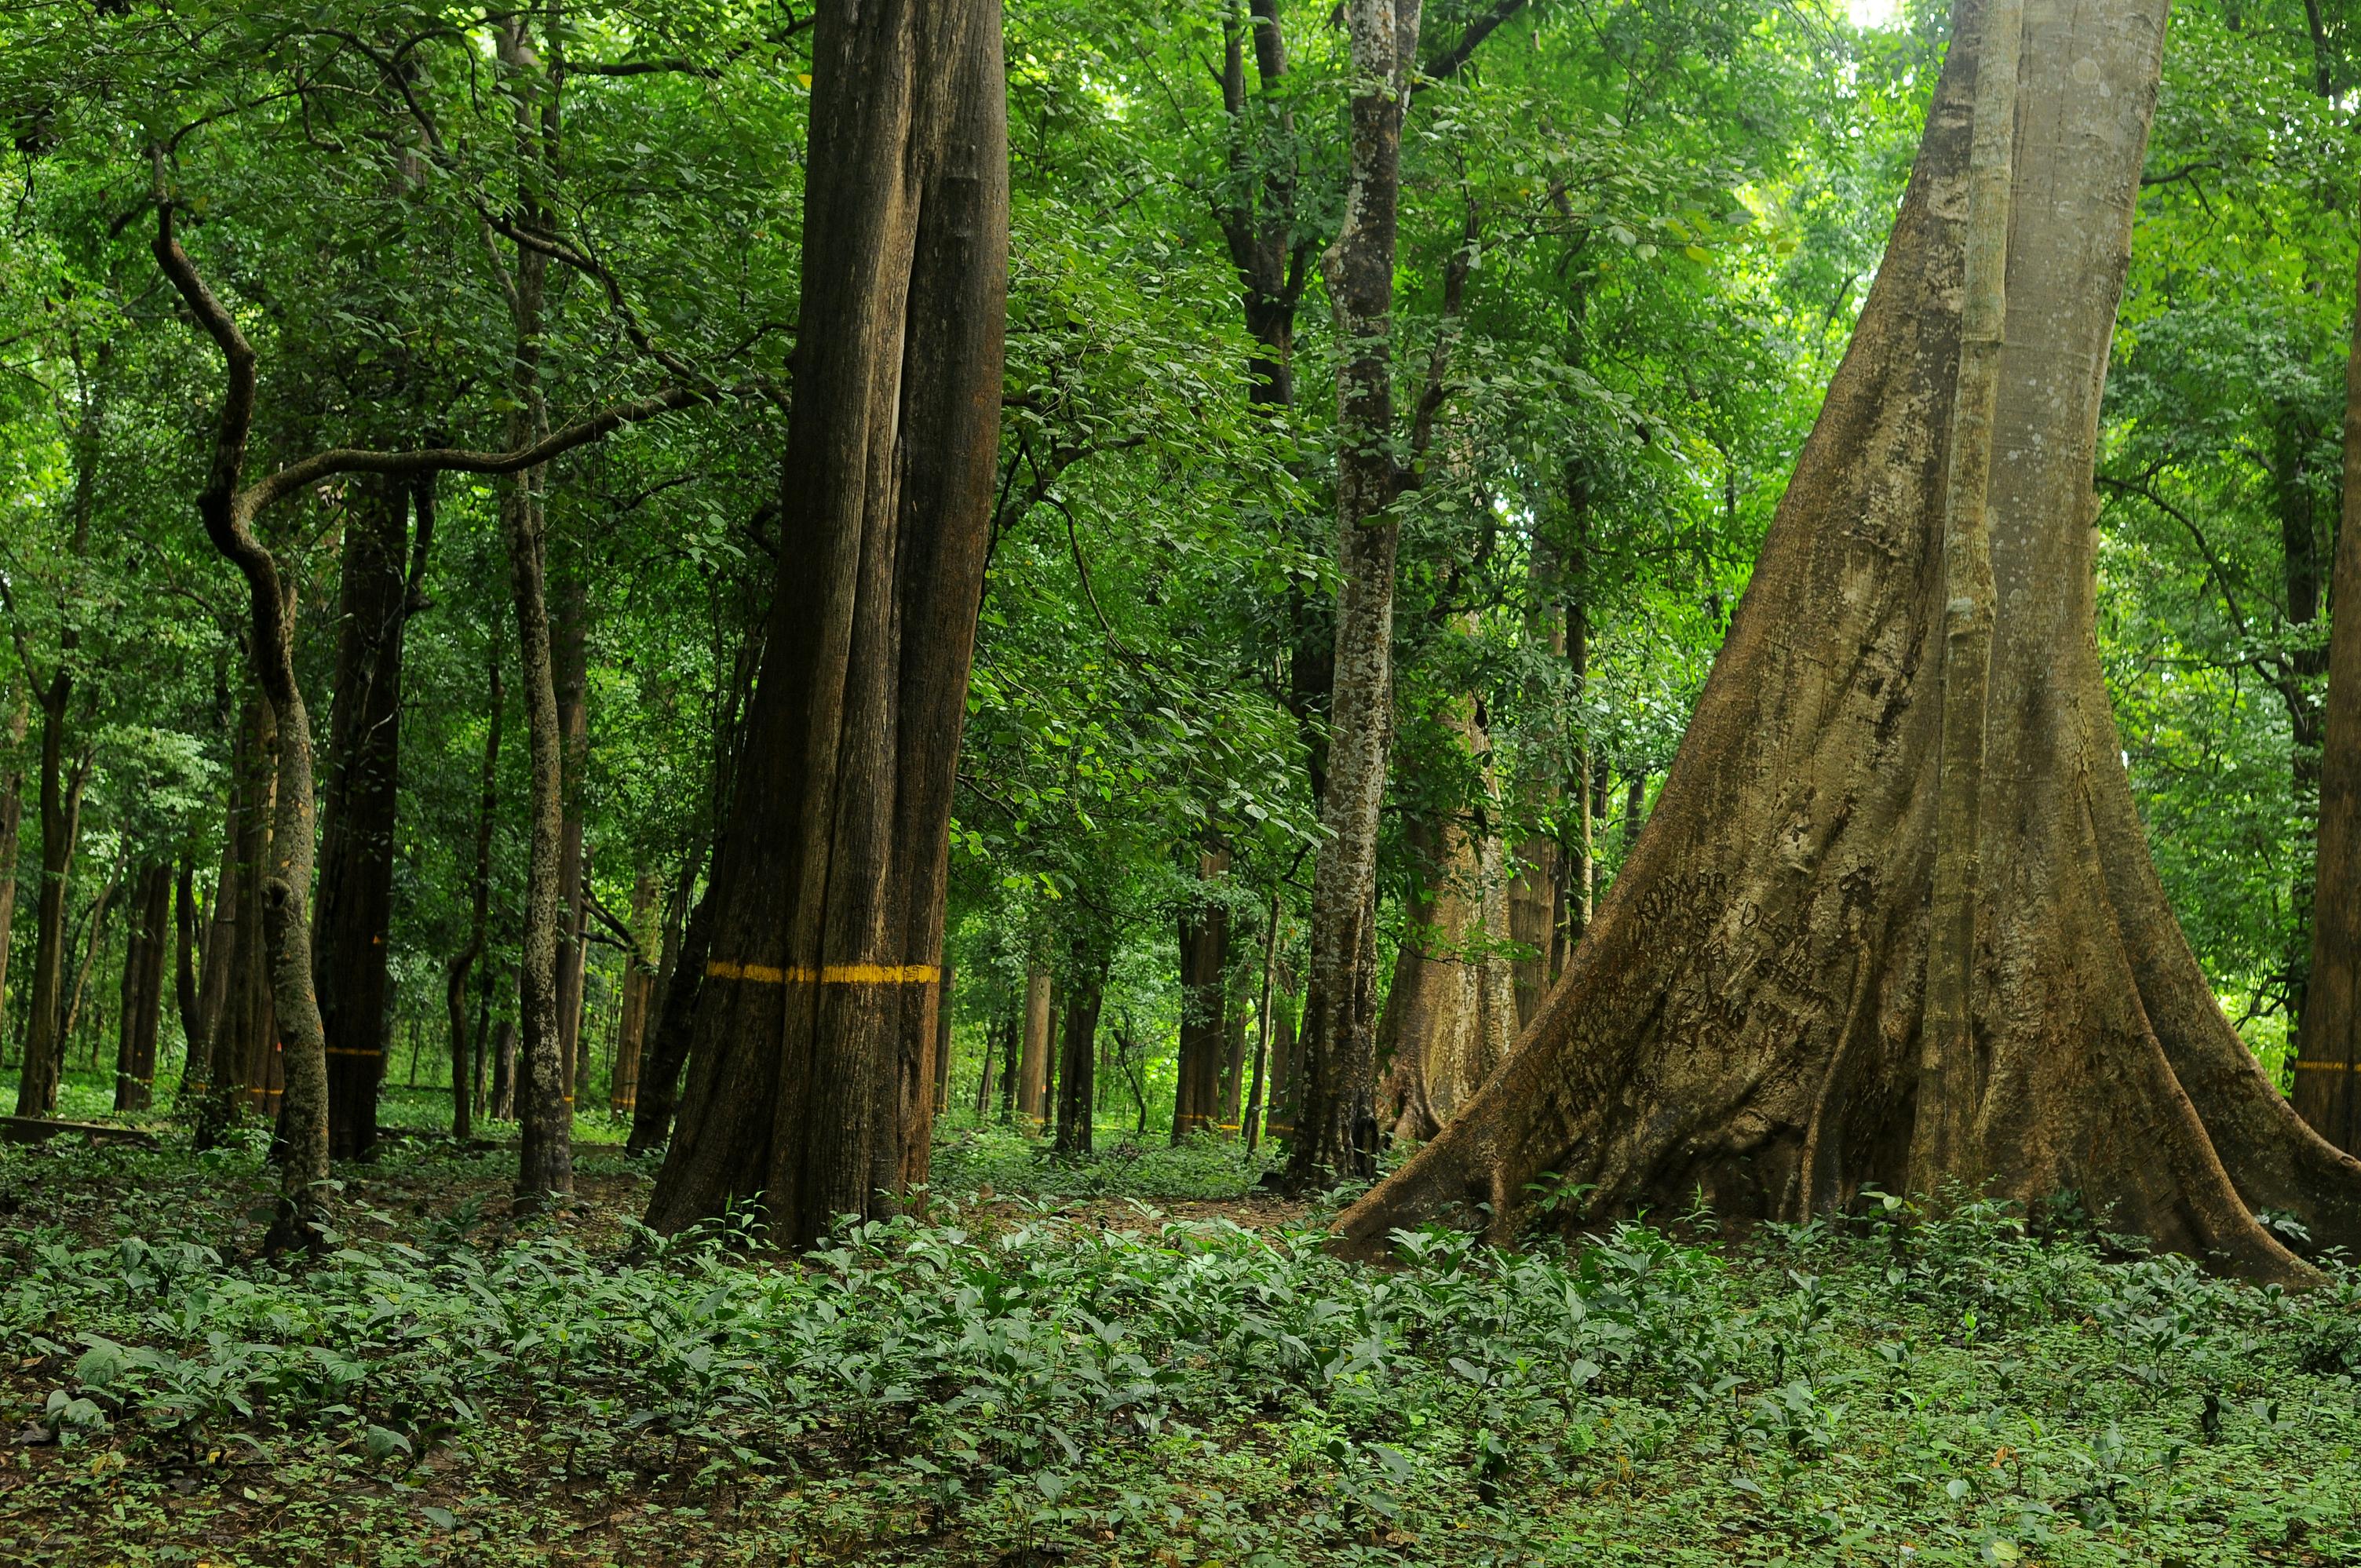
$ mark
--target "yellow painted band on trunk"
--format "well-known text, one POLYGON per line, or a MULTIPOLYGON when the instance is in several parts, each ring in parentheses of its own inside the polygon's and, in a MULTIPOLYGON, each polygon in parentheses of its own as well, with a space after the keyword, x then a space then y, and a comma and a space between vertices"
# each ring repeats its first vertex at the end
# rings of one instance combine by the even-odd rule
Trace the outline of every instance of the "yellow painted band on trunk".
POLYGON ((2354 1065, 2345 1062, 2299 1059, 2289 1064, 2295 1070, 2355 1071, 2354 1065))
POLYGON ((707 973, 710 977, 765 983, 809 982, 830 983, 930 983, 940 980, 940 970, 935 965, 837 964, 823 966, 816 971, 809 966, 773 966, 719 959, 708 963, 707 973))

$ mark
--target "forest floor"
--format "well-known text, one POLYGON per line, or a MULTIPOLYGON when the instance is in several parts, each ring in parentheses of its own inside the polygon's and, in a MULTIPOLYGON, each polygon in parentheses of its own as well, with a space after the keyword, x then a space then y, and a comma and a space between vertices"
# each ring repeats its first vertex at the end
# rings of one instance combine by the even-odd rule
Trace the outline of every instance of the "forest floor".
POLYGON ((2130 1248, 2062 1211, 2037 1227, 1982 1205, 1933 1222, 1872 1199, 1867 1216, 1719 1240, 1695 1225, 1620 1226, 1584 1247, 1495 1252, 1438 1230, 1409 1238, 1390 1267, 1347 1266, 1318 1249, 1325 1206, 1265 1198, 1232 1146, 1167 1149, 1102 1128, 1114 1151, 1080 1166, 1052 1166, 1031 1140, 1000 1129, 950 1131, 938 1146, 932 1220, 853 1228, 806 1260, 761 1252, 739 1231, 661 1242, 635 1225, 653 1169, 620 1153, 587 1116, 577 1210, 514 1223, 507 1212, 511 1154, 407 1138, 338 1175, 340 1231, 328 1255, 291 1270, 254 1258, 269 1189, 258 1141, 200 1157, 165 1123, 158 1149, 61 1140, 0 1152, 0 1563, 277 1564, 493 1563, 850 1564, 2339 1563, 2361 1563, 2361 1279, 2340 1264, 2311 1292, 2249 1288, 2130 1248))

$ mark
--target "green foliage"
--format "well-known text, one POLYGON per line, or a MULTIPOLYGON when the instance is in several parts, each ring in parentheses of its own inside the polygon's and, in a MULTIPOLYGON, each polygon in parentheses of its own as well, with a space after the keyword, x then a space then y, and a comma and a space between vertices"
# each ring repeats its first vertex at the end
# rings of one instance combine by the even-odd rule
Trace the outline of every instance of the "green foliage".
POLYGON ((1627 1223, 1581 1247, 1501 1252, 1441 1229, 1400 1236, 1394 1266, 1362 1268, 1326 1256, 1318 1230, 1071 1209, 1056 1193, 1148 1191, 1151 1169, 1200 1194, 1218 1190, 1211 1147, 1021 1187, 1024 1165, 984 1139, 940 1161, 1011 1183, 994 1203, 933 1194, 934 1218, 850 1226, 800 1264, 748 1252, 733 1225, 669 1241, 624 1232, 488 1234, 479 1205, 422 1213, 402 1194, 467 1190, 484 1168, 441 1156, 404 1160, 355 1193, 361 1226, 300 1274, 225 1256, 213 1213, 253 1179, 247 1158, 50 1149, 0 1154, 0 1197, 18 1216, 0 1261, 0 1347, 15 1358, 27 1423, 0 1528, 16 1547, 71 1513, 93 1562, 166 1549, 211 1521, 247 1517, 250 1552, 386 1559, 426 1526, 439 1552, 554 1531, 563 1561, 652 1549, 670 1558, 895 1551, 921 1562, 1034 1552, 1077 1561, 1212 1560, 1280 1563, 1797 1559, 1830 1563, 2245 1563, 2289 1551, 2332 1562, 2357 1550, 2361 1278, 2334 1264, 2325 1287, 2298 1295, 2218 1280, 2184 1260, 2125 1254, 2066 1207, 2033 1225, 1993 1206, 1951 1201, 1936 1218, 1872 1192, 1862 1213, 1719 1244, 1627 1223))

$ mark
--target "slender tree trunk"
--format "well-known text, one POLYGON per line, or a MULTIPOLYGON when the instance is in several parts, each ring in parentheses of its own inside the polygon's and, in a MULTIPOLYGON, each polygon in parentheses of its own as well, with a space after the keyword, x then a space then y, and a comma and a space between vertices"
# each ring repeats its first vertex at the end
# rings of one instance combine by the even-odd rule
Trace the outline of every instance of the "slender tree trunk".
POLYGON ((1044 1119, 1051 1012, 1051 980, 1046 969, 1037 966, 1028 970, 1024 1009, 1022 1051, 1017 1076, 1017 1109, 1031 1127, 1038 1127, 1044 1119))
POLYGON ((1279 892, 1273 891, 1266 930, 1265 950, 1257 1017, 1256 1043, 1253 1056, 1252 1079, 1243 1122, 1246 1150, 1250 1155, 1256 1151, 1262 1138, 1271 1041, 1276 963, 1283 909, 1279 892))
POLYGON ((2316 1136, 2279 1096, 2219 1010, 2166 902, 2140 829, 2095 649, 2092 469, 2098 411, 2160 57, 2163 0, 1962 0, 1918 161, 1877 280, 1650 823, 1564 979, 1510 1059, 1438 1138, 1338 1221, 1348 1248, 1376 1251, 1394 1227, 1455 1215, 1506 1237, 1531 1218, 1529 1184, 1549 1179, 1587 1190, 1559 1223, 1703 1191, 1724 1212, 1797 1218, 1847 1201, 1866 1183, 1929 1192, 1939 1180, 2022 1202, 2070 1190, 2114 1226, 2266 1278, 2311 1276, 2253 1216, 2265 1208, 2291 1213, 2322 1246, 2361 1243, 2361 1166, 2316 1136))
MULTIPOLYGON (((1513 856, 1514 872, 1509 894, 1510 935, 1521 952, 1513 963, 1513 995, 1519 1030, 1532 1018, 1555 977, 1560 874, 1565 858, 1555 834, 1536 830, 1517 846, 1513 856)), ((1524 636, 1530 649, 1555 659, 1565 657, 1565 630, 1557 550, 1537 532, 1530 550, 1524 636)), ((1555 768, 1541 762, 1538 754, 1533 764, 1521 766, 1516 784, 1525 818, 1545 820, 1554 816, 1563 798, 1563 781, 1555 768)), ((1543 723, 1537 717, 1528 719, 1533 752, 1554 756, 1561 736, 1556 721, 1543 723)), ((1539 712, 1553 707, 1554 696, 1546 682, 1535 681, 1525 695, 1528 706, 1539 712)))
POLYGON ((1390 659, 1397 523, 1390 510, 1400 487, 1393 455, 1391 321, 1400 140, 1420 32, 1421 0, 1348 0, 1344 9, 1356 84, 1350 115, 1350 176, 1340 232, 1322 261, 1342 342, 1350 345, 1338 374, 1338 592, 1327 782, 1321 812, 1327 837, 1317 857, 1312 910, 1312 970, 1300 1106, 1288 1177, 1298 1190, 1375 1174, 1378 1137, 1374 1108, 1376 1055, 1375 935, 1378 829, 1388 773, 1392 683, 1390 659))
POLYGON ((976 1103, 976 1118, 980 1127, 988 1114, 996 1062, 1000 1053, 1005 1020, 996 1019, 990 1024, 982 1053, 976 1103))
MULTIPOLYGON (((327 1040, 330 1155, 335 1159, 366 1158, 375 1151, 377 1100, 384 1071, 388 958, 399 776, 402 651, 412 592, 405 567, 410 554, 409 481, 373 474, 355 480, 346 525, 341 573, 336 666, 330 711, 315 942, 315 979, 327 1040)), ((431 529, 431 512, 421 509, 420 532, 431 529)))
POLYGON ((190 1079, 203 1075, 206 1051, 197 979, 196 933, 204 915, 197 904, 192 857, 185 849, 178 858, 177 879, 173 898, 174 946, 173 971, 176 1009, 183 1035, 183 1060, 179 1100, 187 1096, 190 1079))
POLYGON ((2310 1125, 2344 1150, 2361 1150, 2361 274, 2356 274, 2356 312, 2348 366, 2343 442, 2342 517, 2334 545, 2327 690, 2319 775, 2319 822, 2313 886, 2328 893, 2313 904, 2308 988, 2301 1014, 2292 1095, 2294 1106, 2310 1125))
MULTIPOLYGON (((573 1190, 571 1137, 559 993, 564 851, 563 742, 546 582, 545 466, 521 472, 503 499, 530 761, 527 886, 522 932, 519 1011, 522 1039, 514 1090, 522 1132, 517 1199, 528 1206, 573 1190)), ((515 347, 511 377, 517 397, 510 431, 511 447, 523 446, 547 433, 548 419, 541 384, 546 256, 520 246, 512 287, 515 347)), ((515 84, 515 133, 525 206, 539 213, 544 120, 555 115, 525 16, 503 19, 496 34, 500 60, 515 84)))
POLYGON ((152 1102, 164 969, 170 948, 166 933, 172 890, 172 863, 160 860, 141 868, 137 877, 133 919, 127 932, 119 1014, 115 1109, 120 1113, 145 1111, 152 1102))
MULTIPOLYGON (((462 1142, 472 1136, 472 1116, 477 1074, 468 1069, 467 975, 482 961, 487 942, 491 874, 491 850, 497 813, 497 772, 504 715, 501 637, 496 621, 488 658, 486 742, 479 772, 478 802, 470 885, 469 940, 446 970, 445 994, 454 1095, 453 1136, 462 1142)), ((481 987, 488 999, 492 986, 488 977, 481 987)))
POLYGON ((1212 891, 1226 875, 1230 857, 1226 850, 1209 850, 1200 854, 1198 883, 1204 896, 1187 909, 1180 921, 1180 1018, 1172 1141, 1176 1146, 1196 1132, 1217 1123, 1223 1052, 1226 1032, 1224 976, 1228 955, 1228 913, 1212 891))
POLYGON ((513 1020, 502 1018, 494 1028, 491 1050, 492 1060, 491 1116, 499 1120, 516 1119, 517 1077, 519 1041, 517 1025, 513 1020))
POLYGON ((651 1008, 659 978, 660 953, 651 950, 661 936, 648 927, 655 917, 662 884, 654 872, 642 872, 635 880, 630 917, 635 948, 626 955, 614 1060, 609 1076, 609 1109, 617 1113, 629 1113, 636 1108, 640 1067, 651 1008))
POLYGON ((20 684, 15 689, 5 737, 5 788, 0 788, 0 1020, 5 1019, 9 959, 16 890, 24 773, 19 757, 28 730, 29 699, 26 688, 20 684))
POLYGON ((1016 1117, 1017 1100, 1016 1091, 1020 1076, 1020 1058, 1025 1030, 1025 1014, 1022 1005, 1005 1023, 1002 1044, 1002 1069, 1000 1076, 1000 1118, 1004 1124, 1011 1124, 1016 1117))
POLYGON ((42 844, 27 1032, 20 1071, 17 1115, 44 1118, 54 1113, 66 1042, 62 1036, 67 877, 79 825, 82 772, 78 767, 69 779, 63 757, 67 712, 73 688, 72 677, 63 664, 40 695, 42 723, 38 791, 42 844))
POLYGON ((1088 957, 1077 949, 1078 970, 1071 989, 1067 993, 1057 1089, 1057 1117, 1054 1153, 1062 1158, 1077 1158, 1093 1152, 1095 1095, 1095 1041, 1105 973, 1105 959, 1088 957))
POLYGON ((237 569, 248 591, 248 650, 258 686, 277 724, 278 759, 270 861, 262 889, 274 1017, 288 1047, 283 1053, 284 1092, 279 1124, 280 1178, 278 1214, 264 1242, 269 1253, 321 1245, 318 1217, 328 1170, 325 1038, 314 987, 310 905, 316 847, 313 733, 295 670, 295 588, 252 532, 252 504, 238 486, 256 407, 256 356, 238 326, 203 281, 174 236, 174 201, 162 184, 166 164, 158 151, 159 231, 152 248, 160 267, 225 358, 226 382, 205 487, 196 499, 200 517, 214 549, 237 569))
POLYGON ((586 998, 588 892, 582 797, 588 751, 587 715, 587 590, 578 564, 561 576, 553 639, 554 681, 561 757, 561 824, 558 855, 558 930, 556 1000, 564 1099, 569 1119, 574 1113, 580 1065, 582 1020, 586 998))

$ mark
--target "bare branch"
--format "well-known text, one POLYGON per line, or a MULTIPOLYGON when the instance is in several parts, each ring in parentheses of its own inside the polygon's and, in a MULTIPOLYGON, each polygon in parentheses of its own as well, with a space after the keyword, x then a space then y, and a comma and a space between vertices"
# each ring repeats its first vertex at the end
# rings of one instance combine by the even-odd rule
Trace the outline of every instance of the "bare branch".
POLYGON ((672 388, 648 398, 614 405, 524 447, 500 454, 457 448, 425 448, 397 452, 336 448, 313 455, 257 482, 240 496, 241 510, 250 516, 304 487, 344 473, 409 475, 445 471, 502 475, 535 467, 573 448, 596 441, 621 426, 713 400, 702 389, 672 388))

